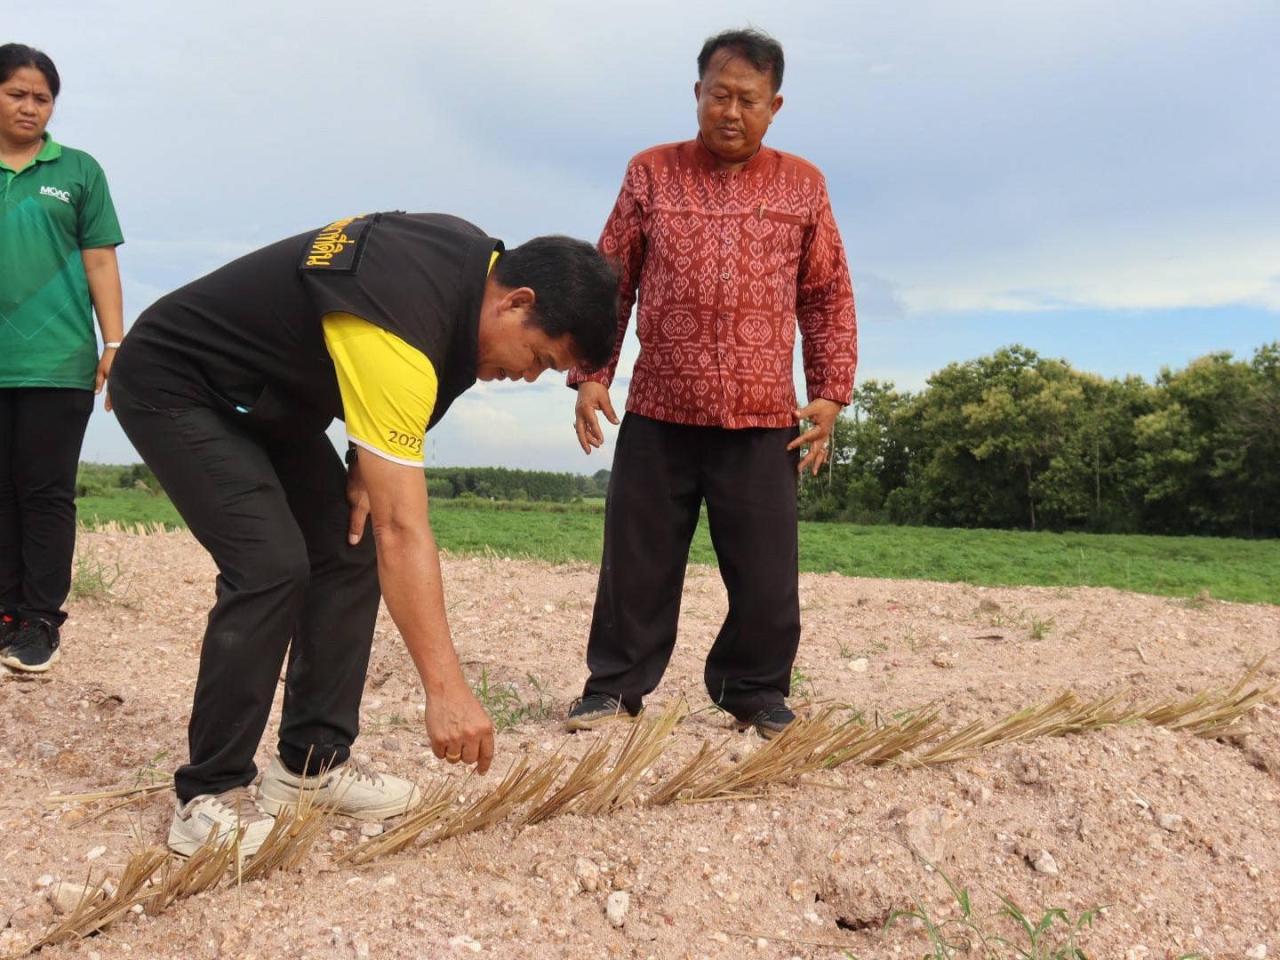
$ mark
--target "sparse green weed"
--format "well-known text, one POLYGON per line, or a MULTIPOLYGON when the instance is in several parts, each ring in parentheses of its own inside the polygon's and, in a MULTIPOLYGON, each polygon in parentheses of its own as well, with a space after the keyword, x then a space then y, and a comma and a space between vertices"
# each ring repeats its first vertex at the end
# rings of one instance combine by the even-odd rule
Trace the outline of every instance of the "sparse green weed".
POLYGON ((842 641, 838 641, 839 654, 842 659, 852 659, 858 657, 870 657, 876 654, 883 653, 888 650, 888 644, 883 641, 875 641, 863 647, 858 647, 846 644, 842 641))
POLYGON ((790 683, 791 695, 810 700, 816 699, 817 695, 812 678, 798 666, 793 668, 790 683))
POLYGON ((96 555, 78 554, 75 559, 71 587, 71 595, 77 599, 89 599, 104 602, 123 602, 125 592, 125 574, 118 561, 111 565, 104 564, 96 555))
POLYGON ((937 921, 919 900, 913 909, 893 911, 884 925, 887 930, 900 920, 918 921, 930 944, 929 960, 951 960, 961 954, 987 960, 1089 960, 1078 944, 1081 932, 1092 925, 1101 908, 1088 909, 1073 920, 1063 908, 1049 908, 1035 921, 1011 900, 1001 896, 1002 907, 997 916, 1013 921, 1020 934, 1017 943, 993 931, 976 917, 969 890, 954 883, 946 873, 934 867, 947 885, 959 909, 959 916, 937 921))
POLYGON ((532 674, 527 674, 527 681, 536 698, 524 699, 515 683, 491 683, 486 667, 482 669, 479 681, 472 687, 474 692, 491 717, 497 732, 513 727, 526 720, 540 720, 550 716, 552 710, 551 703, 540 681, 532 674))
POLYGON ((1041 618, 1033 614, 1030 617, 1029 636, 1034 640, 1042 640, 1048 635, 1054 624, 1054 618, 1041 618))

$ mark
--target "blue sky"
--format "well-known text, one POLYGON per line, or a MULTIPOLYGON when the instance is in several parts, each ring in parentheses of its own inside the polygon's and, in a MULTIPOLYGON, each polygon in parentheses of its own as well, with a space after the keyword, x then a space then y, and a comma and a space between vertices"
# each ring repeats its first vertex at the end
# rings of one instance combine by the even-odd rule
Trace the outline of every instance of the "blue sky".
MULTIPOLYGON (((786 101, 767 141, 823 168, 849 254, 860 311, 860 379, 887 379, 917 390, 938 367, 1017 342, 1099 374, 1152 376, 1212 350, 1247 356, 1280 329, 1280 4, 1160 2, 671 3, 309 2, 222 0, 217 4, 43 1, 5 12, 5 37, 41 47, 56 60, 64 81, 51 129, 57 139, 95 154, 107 170, 127 239, 121 255, 128 319, 161 294, 248 250, 350 212, 384 208, 448 211, 468 218, 511 244, 548 231, 596 238, 629 157, 649 145, 694 135, 695 54, 708 33, 748 23, 772 32, 787 48, 786 101)), ((608 465, 612 445, 586 459, 572 439, 572 392, 546 379, 533 387, 482 384, 463 397, 428 440, 432 463, 501 465, 590 472, 608 465)), ((84 458, 115 462, 137 459, 112 419, 98 412, 85 439, 84 458)), ((621 375, 635 359, 631 332, 621 375)))

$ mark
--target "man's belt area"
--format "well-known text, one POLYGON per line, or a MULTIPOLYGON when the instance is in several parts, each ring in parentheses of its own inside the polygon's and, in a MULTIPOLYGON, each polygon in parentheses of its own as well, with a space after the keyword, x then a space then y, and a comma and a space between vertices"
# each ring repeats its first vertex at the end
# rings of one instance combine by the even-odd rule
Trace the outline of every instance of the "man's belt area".
POLYGON ((334 418, 331 414, 267 384, 252 402, 242 402, 226 399, 227 411, 232 419, 263 439, 274 444, 292 445, 301 443, 323 433, 334 418))

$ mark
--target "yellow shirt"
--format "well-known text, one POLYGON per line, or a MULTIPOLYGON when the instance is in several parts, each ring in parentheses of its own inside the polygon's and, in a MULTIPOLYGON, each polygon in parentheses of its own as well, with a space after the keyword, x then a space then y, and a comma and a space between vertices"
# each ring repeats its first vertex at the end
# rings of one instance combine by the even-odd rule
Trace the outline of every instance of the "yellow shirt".
POLYGON ((335 365, 349 441, 381 457, 408 466, 422 466, 424 437, 437 398, 438 378, 430 359, 399 337, 359 317, 345 313, 329 313, 322 320, 327 349, 335 365))
MULTIPOLYGON (((322 320, 325 343, 336 370, 349 441, 382 458, 407 466, 422 467, 425 434, 437 399, 438 376, 429 358, 398 336, 355 315, 338 312, 326 314, 322 320)), ((496 250, 488 263, 490 273, 499 256, 496 250)))

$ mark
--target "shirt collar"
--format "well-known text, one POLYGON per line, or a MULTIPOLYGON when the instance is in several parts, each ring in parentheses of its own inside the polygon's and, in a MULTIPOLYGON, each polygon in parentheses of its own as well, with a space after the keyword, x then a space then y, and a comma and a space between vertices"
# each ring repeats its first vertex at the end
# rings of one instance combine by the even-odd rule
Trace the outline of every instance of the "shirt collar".
POLYGON ((62 152, 62 146, 53 140, 50 134, 46 131, 42 136, 44 143, 40 150, 34 158, 35 163, 54 160, 61 156, 62 152))
POLYGON ((44 142, 35 157, 20 170, 16 170, 0 162, 0 168, 14 176, 34 167, 38 163, 54 160, 61 156, 62 150, 61 145, 55 142, 46 131, 42 136, 44 142))
MULTIPOLYGON (((715 172, 721 169, 719 159, 706 147, 700 132, 694 142, 694 150, 700 164, 708 171, 715 172)), ((753 171, 763 163, 765 154, 768 148, 762 143, 755 153, 744 166, 732 173, 738 174, 753 171)))

